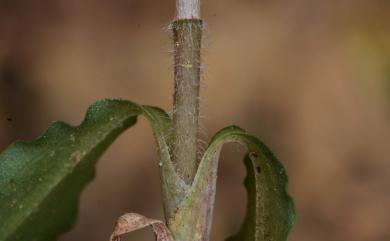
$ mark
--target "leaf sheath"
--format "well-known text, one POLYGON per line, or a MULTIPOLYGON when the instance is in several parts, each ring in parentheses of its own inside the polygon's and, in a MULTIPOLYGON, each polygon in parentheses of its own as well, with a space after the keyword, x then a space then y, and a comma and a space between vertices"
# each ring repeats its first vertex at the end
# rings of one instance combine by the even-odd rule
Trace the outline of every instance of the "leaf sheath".
POLYGON ((246 180, 246 184, 248 192, 248 207, 246 219, 238 235, 234 238, 229 240, 258 241, 286 241, 289 232, 295 220, 295 215, 294 206, 292 200, 286 191, 287 185, 287 176, 284 168, 281 163, 277 160, 269 149, 260 141, 256 138, 240 128, 235 126, 224 128, 224 129, 217 133, 210 143, 201 161, 192 186, 185 199, 181 204, 175 216, 170 220, 169 227, 173 234, 176 241, 180 241, 189 240, 185 237, 195 237, 191 240, 198 241, 208 240, 210 232, 216 188, 217 173, 219 154, 223 145, 229 142, 237 142, 247 147, 248 153, 245 163, 247 167, 248 173, 246 180))

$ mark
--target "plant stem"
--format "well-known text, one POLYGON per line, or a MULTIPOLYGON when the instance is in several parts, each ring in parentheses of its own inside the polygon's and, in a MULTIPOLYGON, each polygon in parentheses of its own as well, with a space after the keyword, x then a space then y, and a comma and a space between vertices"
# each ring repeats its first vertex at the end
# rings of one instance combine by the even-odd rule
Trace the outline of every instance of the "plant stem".
MULTIPOLYGON (((198 168, 198 147, 199 103, 201 50, 203 26, 200 17, 200 0, 177 0, 176 6, 177 10, 176 20, 172 23, 174 46, 174 92, 173 115, 173 126, 172 159, 176 172, 188 186, 192 184, 198 168)), ((208 241, 208 227, 211 220, 211 215, 204 215, 204 210, 209 210, 210 207, 202 205, 198 202, 195 206, 183 204, 186 199, 182 199, 180 205, 171 213, 166 217, 168 226, 171 231, 173 236, 176 241, 208 241), (181 217, 183 213, 185 218, 181 217)), ((177 190, 170 190, 173 194, 177 190)))
POLYGON ((200 0, 177 0, 176 3, 177 15, 177 19, 200 19, 200 0))
MULTIPOLYGON (((200 57, 202 33, 202 21, 199 19, 178 19, 173 22, 174 54, 174 77, 175 83, 174 92, 173 123, 174 127, 173 134, 173 162, 175 163, 177 172, 187 184, 191 184, 197 169, 197 155, 199 104, 200 72, 200 57)), ((178 12, 178 16, 184 15, 178 12)), ((178 4, 183 1, 179 0, 178 4)))

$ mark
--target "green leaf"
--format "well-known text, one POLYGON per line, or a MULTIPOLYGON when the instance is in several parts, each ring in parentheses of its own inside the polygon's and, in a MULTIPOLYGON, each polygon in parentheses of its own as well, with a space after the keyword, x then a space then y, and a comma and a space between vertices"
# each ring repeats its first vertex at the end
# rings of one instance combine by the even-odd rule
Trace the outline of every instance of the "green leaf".
POLYGON ((248 173, 245 182, 248 193, 248 197, 247 212, 245 220, 238 234, 228 239, 228 241, 286 241, 289 232, 295 221, 295 214, 293 202, 286 191, 287 185, 287 176, 283 165, 277 160, 269 149, 260 141, 240 128, 235 126, 231 126, 223 129, 215 135, 201 160, 199 167, 192 186, 186 198, 181 205, 177 213, 170 222, 170 227, 172 232, 177 240, 185 240, 186 236, 190 237, 205 236, 210 233, 211 224, 203 221, 213 212, 208 207, 214 202, 215 196, 216 182, 219 154, 224 144, 230 142, 237 142, 247 147, 248 153, 245 159, 245 163, 248 173), (202 223, 203 227, 196 230, 202 230, 202 234, 192 233, 197 231, 191 227, 199 224, 202 223), (185 223, 193 224, 186 227, 181 227, 185 223), (199 212, 193 212, 194 208, 198 208, 199 212))
POLYGON ((176 176, 170 159, 169 148, 169 140, 171 125, 171 121, 166 113, 160 109, 153 107, 141 106, 128 101, 118 100, 102 100, 92 105, 87 112, 85 119, 80 126, 73 127, 61 122, 54 122, 41 137, 34 141, 19 141, 12 145, 0 155, 0 241, 24 241, 28 240, 45 241, 53 240, 61 233, 71 228, 75 220, 80 192, 89 181, 93 179, 96 161, 120 133, 136 123, 137 115, 142 114, 151 121, 162 163, 161 171, 163 176, 168 176, 167 183, 162 184, 165 195, 169 197, 169 185, 175 185, 181 188, 182 180, 176 176))
MULTIPOLYGON (((285 189, 282 185, 278 185, 275 183, 282 181, 284 177, 281 177, 280 180, 276 180, 267 187, 266 183, 264 188, 260 176, 263 169, 261 164, 253 153, 249 153, 245 158, 244 161, 247 171, 247 175, 245 179, 245 184, 247 191, 247 211, 245 220, 238 234, 227 239, 227 241, 262 241, 268 240, 283 241, 287 240, 289 232, 295 222, 295 213, 292 199, 284 192, 278 192, 279 188, 285 189), (263 195, 265 200, 262 199, 263 195)), ((280 169, 280 173, 284 173, 284 169, 280 169)))

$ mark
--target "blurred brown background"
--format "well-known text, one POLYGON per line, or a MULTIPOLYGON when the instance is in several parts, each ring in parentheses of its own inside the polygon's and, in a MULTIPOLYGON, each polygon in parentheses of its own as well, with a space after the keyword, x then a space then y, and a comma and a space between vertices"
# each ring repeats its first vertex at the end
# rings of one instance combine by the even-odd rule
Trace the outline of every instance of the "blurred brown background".
MULTIPOLYGON (((230 124, 237 124, 251 131, 266 142, 287 167, 290 179, 289 191, 295 199, 298 219, 289 241, 390 241, 390 103, 390 2, 385 0, 299 0, 295 1, 269 0, 204 0, 202 7, 208 30, 204 53, 205 66, 202 111, 204 140, 208 140, 219 129, 230 124)), ((17 139, 34 139, 54 120, 63 120, 73 124, 79 124, 87 107, 96 100, 109 97, 120 97, 146 104, 158 105, 169 111, 172 100, 172 69, 171 42, 165 28, 174 15, 174 1, 118 0, 113 1, 99 0, 0 0, 0 148, 4 148, 17 139)), ((157 161, 154 142, 149 125, 142 117, 138 124, 119 138, 102 158, 97 167, 97 177, 82 195, 80 218, 74 230, 62 236, 61 241, 107 240, 116 218, 124 212, 134 211, 156 218, 162 218, 157 161)), ((245 173, 241 160, 243 153, 241 148, 231 145, 223 151, 218 184, 213 240, 221 240, 237 231, 244 216, 245 192, 242 183, 245 173)), ((128 236, 126 240, 154 240, 150 230, 142 230, 128 236)))

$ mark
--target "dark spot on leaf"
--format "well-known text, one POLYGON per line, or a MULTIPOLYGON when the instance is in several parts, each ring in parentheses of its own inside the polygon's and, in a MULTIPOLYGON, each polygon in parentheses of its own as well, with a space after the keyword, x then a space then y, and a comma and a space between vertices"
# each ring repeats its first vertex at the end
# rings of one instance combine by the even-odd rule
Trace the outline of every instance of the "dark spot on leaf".
POLYGON ((249 155, 249 159, 250 157, 253 161, 254 160, 258 158, 258 154, 255 152, 250 152, 249 155))
POLYGON ((260 166, 256 166, 256 170, 259 175, 261 172, 261 167, 260 166))
POLYGON ((7 120, 8 122, 12 122, 14 120, 12 118, 8 117, 7 120))

